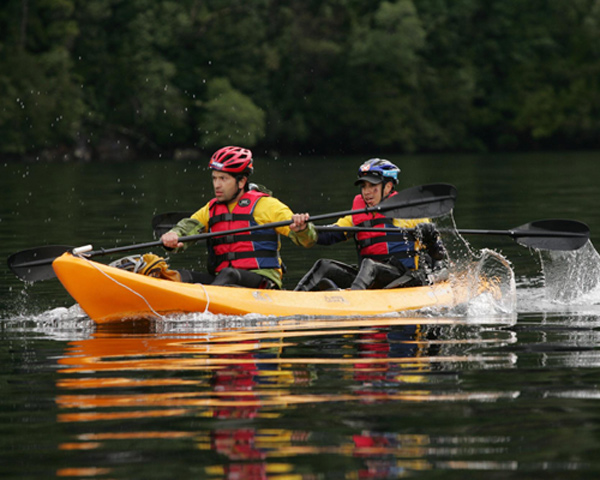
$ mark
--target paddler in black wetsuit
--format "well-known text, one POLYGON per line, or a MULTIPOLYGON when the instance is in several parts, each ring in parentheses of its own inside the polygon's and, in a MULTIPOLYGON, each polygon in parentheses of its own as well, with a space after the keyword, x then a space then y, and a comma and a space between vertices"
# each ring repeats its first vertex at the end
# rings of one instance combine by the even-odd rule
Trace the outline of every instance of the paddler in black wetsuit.
MULTIPOLYGON (((434 280, 433 273, 443 270, 446 252, 436 229, 429 219, 391 219, 379 213, 368 212, 345 216, 333 225, 341 227, 389 228, 393 232, 319 232, 317 243, 321 245, 331 245, 353 237, 356 243, 360 267, 353 266, 334 260, 324 259, 318 260, 309 272, 300 280, 295 290, 304 291, 341 288, 360 289, 394 288, 429 284, 434 280)), ((373 207, 397 193, 394 188, 398 181, 399 167, 385 159, 374 158, 367 161, 360 166, 355 184, 360 186, 360 193, 354 198, 352 209, 357 210, 367 207, 373 207)))

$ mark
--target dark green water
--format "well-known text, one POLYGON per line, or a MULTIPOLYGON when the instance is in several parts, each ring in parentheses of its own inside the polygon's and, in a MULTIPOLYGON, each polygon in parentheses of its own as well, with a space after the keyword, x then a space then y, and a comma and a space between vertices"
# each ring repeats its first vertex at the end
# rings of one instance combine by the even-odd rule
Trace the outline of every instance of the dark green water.
MULTIPOLYGON (((592 230, 592 243, 577 252, 551 255, 530 251, 506 237, 469 237, 473 249, 490 248, 502 253, 514 266, 518 300, 512 312, 499 311, 489 304, 475 305, 467 312, 421 312, 409 317, 318 319, 217 318, 204 315, 184 316, 150 324, 97 330, 55 280, 25 286, 6 268, 0 269, 0 432, 0 477, 5 478, 279 478, 284 479, 457 478, 595 478, 600 471, 597 453, 600 448, 600 289, 596 288, 600 263, 593 245, 600 227, 597 153, 560 153, 501 156, 392 157, 402 168, 401 187, 436 182, 454 183, 460 194, 453 217, 459 228, 507 229, 542 218, 569 218, 586 222, 592 230)), ((48 244, 115 246, 152 240, 150 220, 158 212, 195 209, 211 197, 207 171, 195 164, 150 162, 131 164, 0 164, 0 249, 3 258, 25 248, 48 244)), ((363 158, 292 158, 264 160, 257 158, 255 181, 266 185, 295 210, 316 214, 349 209, 356 170, 363 158)), ((293 285, 316 258, 323 256, 353 262, 353 245, 303 250, 284 240, 284 256, 289 269, 286 286, 293 285)), ((205 258, 202 245, 171 260, 173 265, 195 266, 205 258)))

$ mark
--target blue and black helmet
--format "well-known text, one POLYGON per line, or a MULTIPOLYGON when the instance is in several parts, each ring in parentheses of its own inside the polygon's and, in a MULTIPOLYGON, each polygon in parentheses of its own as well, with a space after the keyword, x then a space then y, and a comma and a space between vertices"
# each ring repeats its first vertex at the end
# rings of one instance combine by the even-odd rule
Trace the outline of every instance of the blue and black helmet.
POLYGON ((377 184, 390 181, 397 185, 398 181, 398 174, 400 173, 400 169, 394 164, 388 160, 377 158, 372 158, 363 163, 359 168, 358 173, 358 179, 355 181, 355 185, 359 185, 361 181, 367 181, 374 184, 377 184))

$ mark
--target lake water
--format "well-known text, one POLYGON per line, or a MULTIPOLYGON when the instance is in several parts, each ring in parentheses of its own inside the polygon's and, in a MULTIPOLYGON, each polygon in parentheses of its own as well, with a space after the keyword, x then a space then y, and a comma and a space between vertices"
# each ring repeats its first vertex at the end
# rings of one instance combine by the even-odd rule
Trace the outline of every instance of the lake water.
MULTIPOLYGON (((600 260, 594 247, 600 227, 597 163, 600 152, 513 155, 389 157, 401 166, 401 188, 436 182, 453 183, 460 191, 453 218, 460 229, 510 229, 537 219, 564 218, 583 221, 591 227, 591 243, 576 252, 542 253, 518 245, 506 236, 467 237, 474 255, 487 247, 511 261, 516 282, 516 304, 507 308, 484 302, 454 311, 431 311, 375 318, 306 319, 234 318, 187 314, 150 323, 96 328, 54 279, 25 286, 6 267, 0 270, 0 443, 0 478, 208 478, 250 479, 513 478, 591 479, 600 474, 600 260)), ((93 244, 96 249, 151 241, 151 218, 156 213, 197 208, 212 196, 205 164, 148 161, 131 164, 0 164, 0 250, 4 259, 16 251, 47 244, 75 245, 93 244)), ((316 158, 292 157, 264 160, 257 155, 255 180, 268 186, 295 210, 317 214, 349 209, 357 167, 365 158, 316 158)), ((284 239, 283 253, 288 267, 286 286, 291 287, 318 257, 329 257, 353 263, 355 255, 352 244, 303 250, 284 239)), ((201 245, 170 259, 173 266, 197 267, 205 260, 205 248, 201 245)))

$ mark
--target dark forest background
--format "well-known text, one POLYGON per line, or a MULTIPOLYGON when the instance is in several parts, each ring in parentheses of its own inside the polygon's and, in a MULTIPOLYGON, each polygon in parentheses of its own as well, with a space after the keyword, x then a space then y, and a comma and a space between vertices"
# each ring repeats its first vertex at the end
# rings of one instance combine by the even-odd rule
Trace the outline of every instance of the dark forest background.
POLYGON ((127 159, 142 155, 174 158, 233 144, 279 153, 475 152, 556 149, 596 149, 600 143, 600 0, 3 0, 0 6, 0 156, 18 158, 127 159))

